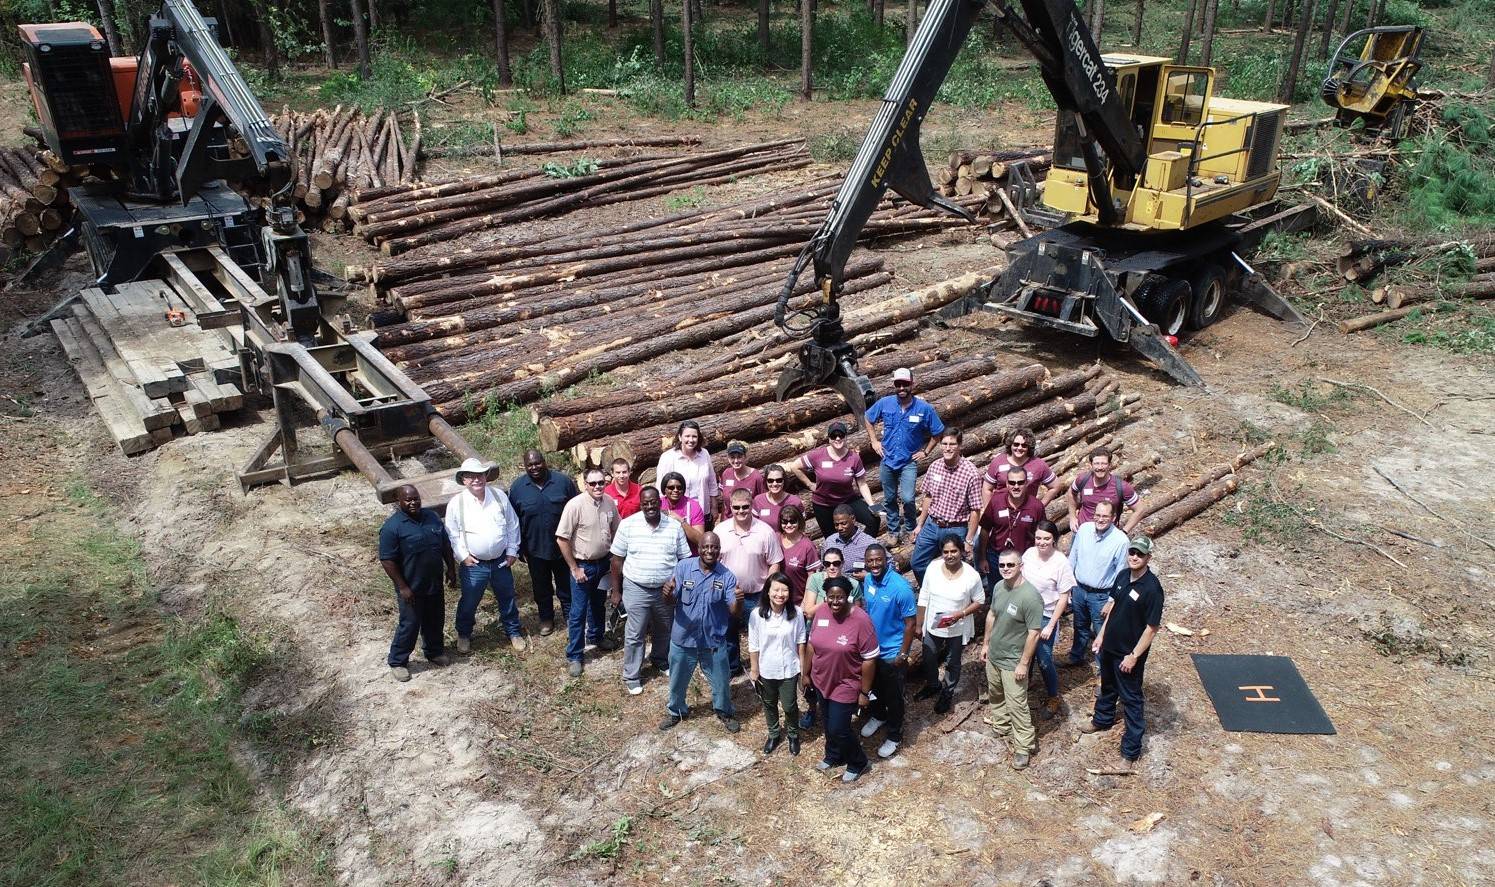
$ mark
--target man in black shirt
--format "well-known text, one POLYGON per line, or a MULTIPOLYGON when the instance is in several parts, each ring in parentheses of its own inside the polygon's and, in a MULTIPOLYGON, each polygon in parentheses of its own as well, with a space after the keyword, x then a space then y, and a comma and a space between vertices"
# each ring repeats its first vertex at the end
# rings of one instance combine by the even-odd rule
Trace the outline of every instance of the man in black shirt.
POLYGON ((380 528, 378 556, 397 593, 399 620, 387 661, 394 678, 402 682, 410 680, 408 662, 418 633, 422 639, 426 659, 439 667, 449 664, 443 642, 444 599, 442 581, 444 574, 447 586, 456 587, 456 567, 443 522, 432 510, 423 509, 419 492, 414 486, 404 484, 396 493, 396 510, 380 528))
POLYGON ((1100 657, 1100 687, 1091 721, 1081 726, 1079 732, 1087 734, 1110 729, 1115 723, 1118 696, 1124 708, 1125 726, 1121 746, 1122 759, 1130 766, 1140 757, 1145 726, 1142 685, 1148 650, 1161 622, 1165 593, 1149 566, 1154 544, 1150 538, 1140 535, 1130 543, 1127 556, 1129 574, 1113 592, 1104 612, 1105 620, 1092 648, 1100 657))
POLYGON ((553 634, 555 624, 555 601, 559 599, 562 622, 567 620, 571 603, 571 574, 556 541, 556 532, 565 504, 580 493, 578 487, 568 475, 550 471, 543 454, 531 448, 525 452, 523 458, 525 474, 515 479, 509 488, 509 498, 519 518, 521 534, 521 554, 529 570, 542 636, 553 634))

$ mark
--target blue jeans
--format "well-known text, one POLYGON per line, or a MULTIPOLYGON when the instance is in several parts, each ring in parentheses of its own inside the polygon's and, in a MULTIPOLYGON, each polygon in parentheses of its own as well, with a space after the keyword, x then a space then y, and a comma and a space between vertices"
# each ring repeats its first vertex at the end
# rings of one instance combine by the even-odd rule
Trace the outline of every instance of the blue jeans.
POLYGON ((411 603, 407 603, 396 593, 396 601, 398 609, 398 624, 387 658, 389 667, 406 666, 419 636, 423 643, 423 651, 426 659, 431 660, 444 654, 443 626, 445 607, 443 593, 439 590, 434 594, 425 595, 415 594, 411 603))
POLYGON ((1058 635, 1060 627, 1056 624, 1047 641, 1040 634, 1035 653, 1038 669, 1042 677, 1047 694, 1050 699, 1057 698, 1059 694, 1058 674, 1053 659, 1053 651, 1058 635))
POLYGON ((941 527, 931 518, 927 517, 915 540, 911 560, 911 565, 916 581, 922 583, 926 571, 933 562, 940 557, 940 550, 944 539, 951 534, 959 537, 964 545, 966 526, 941 527))
POLYGON ((731 717, 735 714, 730 697, 730 677, 728 671, 726 644, 711 648, 683 647, 671 641, 669 649, 669 694, 668 709, 671 714, 683 718, 687 716, 689 709, 686 693, 697 666, 706 675, 711 686, 713 708, 717 714, 731 717))
POLYGON ((601 580, 609 571, 609 562, 606 558, 593 561, 577 561, 584 573, 585 580, 579 583, 571 576, 570 604, 567 613, 568 630, 567 659, 573 661, 582 661, 585 643, 589 641, 594 644, 601 642, 605 625, 605 605, 604 594, 600 587, 601 580))
POLYGON ((855 702, 845 703, 824 699, 822 703, 822 714, 825 725, 825 761, 834 767, 844 765, 851 771, 860 773, 868 769, 869 763, 857 732, 852 728, 852 720, 858 707, 855 702))
POLYGON ((879 475, 883 489, 883 509, 887 516, 887 529, 895 535, 906 530, 911 530, 916 522, 917 516, 915 497, 918 468, 917 462, 912 461, 896 471, 883 463, 879 465, 879 475))
POLYGON ((741 656, 741 632, 745 629, 750 611, 757 608, 762 594, 747 594, 744 599, 739 615, 732 617, 727 639, 729 671, 731 675, 737 675, 743 673, 744 667, 741 656))
POLYGON ((1130 673, 1123 673, 1119 667, 1124 654, 1101 652, 1100 657, 1100 685, 1092 718, 1096 726, 1106 730, 1115 724, 1118 697, 1124 709, 1125 726, 1121 746, 1121 754, 1128 760, 1135 761, 1142 753, 1142 739, 1145 731, 1144 700, 1142 689, 1145 660, 1137 662, 1130 673))
POLYGON ((1076 664, 1091 660, 1090 646, 1099 633, 1104 621, 1102 611, 1111 596, 1108 590, 1097 590, 1078 584, 1071 595, 1071 602, 1074 612, 1074 638, 1069 654, 1069 663, 1076 664))
POLYGON ((455 619, 456 630, 459 637, 470 637, 475 625, 477 609, 487 589, 491 587, 495 597, 499 618, 510 638, 517 637, 521 634, 520 619, 515 597, 512 569, 501 559, 481 561, 471 566, 459 565, 461 592, 455 619))

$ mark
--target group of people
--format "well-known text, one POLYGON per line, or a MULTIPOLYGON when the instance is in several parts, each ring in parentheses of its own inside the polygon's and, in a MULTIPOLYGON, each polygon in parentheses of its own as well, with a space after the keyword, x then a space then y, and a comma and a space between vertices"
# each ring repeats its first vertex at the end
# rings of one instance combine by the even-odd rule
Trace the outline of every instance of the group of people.
POLYGON ((582 676, 588 652, 610 652, 608 602, 622 614, 622 680, 628 695, 641 695, 647 674, 669 681, 663 731, 691 715, 686 692, 698 668, 710 684, 713 713, 729 733, 741 730, 730 690, 735 677, 746 676, 763 705, 766 755, 783 745, 798 756, 802 731, 822 719, 826 746, 818 769, 844 768, 841 779, 853 783, 872 767, 860 740, 883 734, 877 757, 895 756, 904 740, 910 666, 919 643, 916 702, 933 698, 936 715, 951 711, 968 647, 977 642, 986 677, 977 690, 993 730, 1012 744, 1011 766, 1023 770, 1037 749, 1028 699, 1029 675, 1037 670, 1047 695, 1039 717, 1050 719, 1062 713, 1058 666, 1099 667, 1100 685, 1082 734, 1111 729, 1124 711, 1121 756, 1128 765, 1141 754, 1144 725, 1142 683, 1149 647, 1161 620, 1163 589, 1149 567, 1153 541, 1133 536, 1138 494, 1112 470, 1110 453, 1099 449, 1067 487, 1034 451, 1038 443, 1030 430, 1017 430, 984 472, 961 455, 961 431, 946 427, 930 404, 914 395, 911 371, 894 372, 895 393, 876 401, 863 418, 871 447, 881 456, 882 515, 875 512, 865 466, 844 422, 826 428, 826 443, 786 466, 750 467, 746 444, 731 440, 719 475, 696 422, 684 422, 656 466, 654 486, 638 485, 626 460, 582 472, 581 488, 532 450, 506 495, 493 485, 497 469, 470 458, 456 472, 462 491, 448 503, 444 520, 422 507, 417 489, 403 487, 380 535, 380 559, 396 588, 400 618, 387 661, 396 680, 406 681, 417 635, 429 662, 444 666, 442 581, 461 588, 455 623, 458 652, 470 651, 477 605, 491 588, 501 624, 515 650, 527 650, 514 595, 513 564, 522 556, 529 568, 542 635, 554 632, 557 601, 566 622, 568 674, 582 676), (1062 493, 1074 533, 1067 554, 1058 550, 1061 529, 1047 518, 1046 506, 1062 493), (894 568, 894 552, 911 539, 911 582, 894 568), (1066 615, 1073 621, 1072 644, 1058 663, 1054 651, 1066 615), (818 546, 806 532, 807 509, 825 535, 818 546), (808 504, 787 489, 791 473, 808 492, 808 504))

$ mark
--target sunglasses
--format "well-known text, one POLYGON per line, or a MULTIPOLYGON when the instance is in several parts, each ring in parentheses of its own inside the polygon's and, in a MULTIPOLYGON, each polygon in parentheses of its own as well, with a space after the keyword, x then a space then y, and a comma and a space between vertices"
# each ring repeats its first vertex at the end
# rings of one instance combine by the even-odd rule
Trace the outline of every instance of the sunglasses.
POLYGON ((1135 550, 1130 550, 1128 553, 1129 556, 1144 558, 1150 556, 1150 554, 1135 550))
POLYGON ((663 488, 668 492, 672 491, 675 492, 680 492, 684 490, 683 486, 676 484, 668 484, 663 488))
POLYGON ((999 563, 999 569, 1007 570, 1008 569, 1017 569, 1020 565, 1016 563, 999 563))
POLYGON ((845 438, 847 436, 843 433, 836 433, 828 435, 830 440, 840 440, 845 438))
POLYGON ((587 481, 586 484, 589 487, 596 487, 600 488, 605 486, 607 482, 604 480, 599 480, 597 481, 587 481))
POLYGON ((736 512, 747 512, 751 511, 751 505, 747 506, 731 506, 731 511, 736 512))
POLYGON ((828 567, 838 567, 842 566, 843 562, 838 560, 839 561, 823 561, 823 566, 828 567))
POLYGON ((785 478, 780 477, 765 478, 765 483, 770 484, 782 484, 785 482, 785 478))

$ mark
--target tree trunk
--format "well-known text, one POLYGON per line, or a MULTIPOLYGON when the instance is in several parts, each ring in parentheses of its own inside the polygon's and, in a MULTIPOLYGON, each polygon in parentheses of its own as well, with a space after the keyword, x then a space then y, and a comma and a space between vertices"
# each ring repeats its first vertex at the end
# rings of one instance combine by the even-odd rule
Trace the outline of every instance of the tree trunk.
POLYGON ((769 24, 770 12, 770 0, 758 0, 758 17, 757 24, 758 40, 765 66, 769 63, 771 49, 769 24))
POLYGON ((1141 46, 1142 41, 1144 18, 1144 8, 1145 0, 1137 0, 1134 24, 1132 44, 1134 48, 1141 46))
POLYGON ((1200 64, 1205 67, 1210 67, 1212 60, 1213 42, 1215 35, 1218 6, 1219 0, 1202 0, 1205 4, 1204 17, 1204 25, 1202 38, 1202 55, 1200 64))
POLYGON ((1375 27, 1378 23, 1384 8, 1384 0, 1371 0, 1371 4, 1368 11, 1366 27, 1375 27))
POLYGON ((359 76, 367 81, 371 73, 368 26, 365 19, 362 0, 350 0, 351 13, 357 53, 359 76))
POLYGON ((911 44, 916 30, 918 18, 918 0, 908 0, 906 14, 906 44, 911 44))
POLYGON ((1486 84, 1487 88, 1495 88, 1495 52, 1492 52, 1491 62, 1487 72, 1486 84))
POLYGON ((617 0, 608 0, 608 21, 607 25, 608 29, 616 29, 618 25, 617 8, 617 0))
POLYGON ((114 16, 115 12, 113 0, 98 0, 98 7, 101 23, 112 56, 118 57, 124 55, 123 50, 114 16))
POLYGON ((1190 0, 1186 13, 1179 52, 1177 58, 1177 64, 1188 64, 1189 53, 1193 32, 1196 10, 1201 0, 1190 0))
MULTIPOLYGON (((329 7, 329 0, 318 0, 318 11, 324 44, 324 60, 327 68, 335 70, 337 66, 336 57, 334 49, 333 22, 329 7)), ((108 0, 100 0, 101 4, 108 0)))
POLYGON ((1292 104, 1296 89, 1296 85, 1305 55, 1308 35, 1314 18, 1315 0, 1302 0, 1302 4, 1298 11, 1298 24, 1292 52, 1287 71, 1280 89, 1278 99, 1282 104, 1292 104))
POLYGON ((1341 0, 1329 0, 1328 10, 1324 18, 1323 31, 1320 46, 1320 58, 1327 60, 1329 56, 1330 46, 1339 7, 1341 0))
POLYGON ((687 107, 694 108, 696 103, 695 86, 693 31, 694 20, 692 6, 692 0, 682 0, 682 32, 684 63, 684 99, 687 107))
POLYGON ((556 83, 559 93, 564 95, 566 91, 562 55, 562 27, 560 19, 559 0, 543 0, 543 21, 546 40, 548 45, 551 74, 556 83))
POLYGON ((531 8, 531 0, 519 0, 522 13, 522 22, 524 27, 528 30, 533 31, 535 27, 535 22, 533 12, 531 8))
POLYGON ((813 0, 800 0, 801 12, 801 71, 800 100, 809 103, 812 99, 812 58, 814 19, 813 0))
POLYGON ((1263 20, 1262 29, 1263 32, 1271 32, 1273 27, 1276 10, 1276 5, 1275 0, 1267 0, 1265 16, 1263 20))
POLYGON ((1345 34, 1350 33, 1350 23, 1356 4, 1356 0, 1345 0, 1343 17, 1339 29, 1340 33, 1345 34))
POLYGON ((652 36, 654 53, 657 67, 662 68, 665 64, 663 13, 663 0, 650 0, 650 11, 652 36))
POLYGON ((513 81, 509 53, 509 45, 504 0, 492 0, 495 20, 495 42, 499 85, 503 88, 512 87, 513 81))
POLYGON ((370 33, 376 32, 380 25, 380 19, 377 8, 377 0, 367 0, 367 4, 368 24, 370 33))
POLYGON ((1156 538, 1206 510, 1213 504, 1236 490, 1238 481, 1233 477, 1229 477, 1183 499, 1144 518, 1139 527, 1140 532, 1152 538, 1156 538))
POLYGON ((1093 0, 1091 28, 1093 38, 1098 46, 1102 44, 1101 36, 1103 28, 1105 9, 1104 0, 1093 0))
POLYGON ((886 0, 876 0, 875 19, 876 24, 880 28, 884 25, 885 17, 885 10, 886 0))
POLYGON ((270 0, 256 0, 255 9, 259 37, 262 45, 263 61, 267 76, 272 80, 278 79, 280 70, 280 59, 278 47, 275 41, 274 31, 268 13, 270 0))

